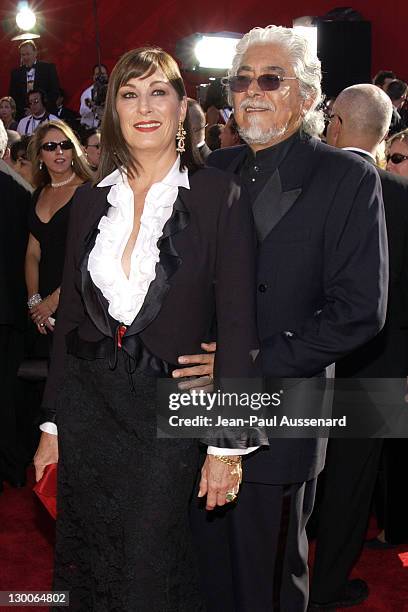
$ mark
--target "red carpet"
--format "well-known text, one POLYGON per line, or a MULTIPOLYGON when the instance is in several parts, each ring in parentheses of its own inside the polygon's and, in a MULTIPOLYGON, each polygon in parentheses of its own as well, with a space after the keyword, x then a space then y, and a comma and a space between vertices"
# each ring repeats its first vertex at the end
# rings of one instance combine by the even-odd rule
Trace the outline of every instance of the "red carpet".
MULTIPOLYGON (((52 576, 53 540, 54 523, 28 486, 22 489, 6 488, 0 496, 0 591, 19 590, 50 590, 52 576)), ((364 550, 352 576, 366 580, 370 588, 370 597, 364 604, 351 608, 357 612, 408 612, 408 545, 385 551, 364 550)), ((0 612, 26 609, 21 607, 2 607, 0 612)), ((47 607, 34 607, 37 612, 45 612, 47 607)), ((373 537, 376 533, 371 529, 368 537, 373 537)))

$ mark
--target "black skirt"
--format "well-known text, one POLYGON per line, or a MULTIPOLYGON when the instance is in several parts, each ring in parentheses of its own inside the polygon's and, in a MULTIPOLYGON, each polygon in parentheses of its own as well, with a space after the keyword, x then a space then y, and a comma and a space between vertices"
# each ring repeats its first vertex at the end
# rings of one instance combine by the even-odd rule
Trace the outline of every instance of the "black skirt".
POLYGON ((188 508, 198 468, 199 452, 197 441, 160 439, 156 438, 156 379, 141 372, 132 374, 133 385, 129 385, 129 377, 123 352, 119 351, 118 365, 110 371, 107 358, 89 361, 68 355, 66 372, 57 405, 57 420, 59 436, 58 509, 54 589, 70 591, 70 610, 85 612, 194 612, 204 609, 198 587, 197 568, 188 519, 188 508))

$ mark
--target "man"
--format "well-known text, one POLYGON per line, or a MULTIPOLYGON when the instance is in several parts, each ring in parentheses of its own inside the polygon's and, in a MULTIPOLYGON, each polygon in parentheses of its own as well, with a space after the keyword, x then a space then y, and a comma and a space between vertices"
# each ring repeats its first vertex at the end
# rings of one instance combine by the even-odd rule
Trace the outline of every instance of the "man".
POLYGON ((397 78, 395 73, 393 71, 385 70, 380 70, 375 76, 373 80, 373 84, 385 91, 386 91, 389 84, 389 83, 397 78))
MULTIPOLYGON (((364 581, 357 579, 348 581, 348 576, 361 549, 365 535, 383 441, 383 439, 330 439, 324 478, 323 497, 319 505, 317 543, 311 591, 313 609, 327 609, 360 604, 368 595, 368 588, 364 581)), ((404 378, 408 372, 408 207, 408 180, 377 168, 382 184, 389 248, 389 294, 386 323, 382 331, 372 340, 337 363, 336 377, 378 378, 404 378)), ((341 92, 334 103, 327 132, 327 142, 333 146, 351 151, 371 165, 375 164, 376 150, 387 134, 392 111, 390 99, 383 91, 373 85, 362 84, 350 87, 341 92)))
POLYGON ((386 92, 390 98, 393 106, 392 118, 390 123, 389 136, 390 136, 403 130, 406 126, 404 121, 401 116, 400 112, 406 102, 408 90, 408 84, 401 80, 395 79, 389 83, 386 89, 386 92))
POLYGON ((48 100, 50 110, 54 111, 56 100, 58 95, 59 83, 56 68, 53 63, 48 63, 37 60, 37 49, 34 41, 30 40, 21 43, 19 47, 21 60, 21 67, 12 70, 11 75, 9 91, 9 95, 15 100, 17 108, 17 119, 23 118, 27 99, 27 95, 32 91, 40 89, 44 92, 48 100))
POLYGON ((56 102, 56 116, 61 120, 68 124, 74 132, 78 132, 80 128, 80 117, 79 113, 68 108, 64 105, 65 93, 63 89, 59 87, 59 93, 56 102))
POLYGON ((221 148, 236 146, 240 145, 244 143, 239 134, 237 125, 233 114, 232 112, 226 123, 223 130, 221 131, 220 136, 221 148))
POLYGON ((42 122, 50 120, 58 120, 57 116, 48 112, 46 106, 47 102, 45 94, 42 90, 33 90, 28 95, 28 106, 30 110, 30 114, 19 121, 17 128, 17 130, 20 135, 31 136, 42 122))
MULTIPOLYGON (((321 97, 321 65, 305 38, 286 28, 270 26, 251 30, 238 44, 229 81, 235 116, 240 134, 249 145, 219 150, 210 156, 209 162, 240 175, 250 194, 258 239, 258 327, 260 346, 259 361, 265 377, 283 378, 324 377, 327 367, 375 335, 384 323, 386 297, 387 257, 384 215, 379 180, 374 168, 350 154, 333 149, 306 134, 315 126, 322 132, 323 125, 316 107, 321 97)), ((199 552, 208 609, 212 612, 270 612, 276 605, 287 612, 305 612, 308 599, 307 543, 305 527, 313 507, 316 479, 324 464, 326 439, 272 439, 267 447, 260 448, 243 460, 243 485, 235 506, 207 517, 203 510, 192 507, 192 521, 199 552)), ((176 372, 175 377, 209 371, 205 364, 208 357, 182 356, 181 364, 204 364, 176 372)), ((208 454, 202 471, 205 477, 207 464, 215 460, 208 454)))
POLYGON ((101 119, 98 115, 98 111, 94 104, 95 92, 94 88, 99 76, 107 80, 108 78, 108 72, 107 67, 103 64, 96 64, 93 68, 93 74, 92 76, 93 84, 85 89, 81 94, 79 111, 81 118, 81 124, 89 128, 95 128, 100 126, 101 119))
MULTIPOLYGON (((0 492, 4 479, 14 485, 24 484, 24 464, 18 448, 16 418, 16 395, 17 371, 23 356, 23 334, 27 315, 24 264, 28 235, 27 220, 28 208, 31 199, 30 194, 9 175, 0 170, 0 185, 1 199, 0 208, 2 221, 0 225, 0 293, 2 297, 0 301, 0 385, 1 391, 0 414, 0 492)), ((0 160, 2 159, 7 147, 7 133, 0 119, 0 160)))
POLYGON ((211 150, 205 142, 205 135, 206 121, 204 112, 197 100, 188 97, 188 110, 194 143, 195 143, 204 162, 205 162, 208 157, 211 153, 211 150))

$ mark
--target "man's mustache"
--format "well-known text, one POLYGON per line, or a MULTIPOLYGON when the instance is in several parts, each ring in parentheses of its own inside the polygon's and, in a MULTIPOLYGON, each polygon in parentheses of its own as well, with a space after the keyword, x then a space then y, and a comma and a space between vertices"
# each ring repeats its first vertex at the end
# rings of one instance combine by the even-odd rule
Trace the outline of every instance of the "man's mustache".
POLYGON ((274 105, 265 101, 261 101, 261 100, 255 102, 255 101, 249 98, 242 100, 239 106, 240 111, 241 110, 245 110, 249 107, 258 109, 262 109, 274 111, 276 110, 274 105))

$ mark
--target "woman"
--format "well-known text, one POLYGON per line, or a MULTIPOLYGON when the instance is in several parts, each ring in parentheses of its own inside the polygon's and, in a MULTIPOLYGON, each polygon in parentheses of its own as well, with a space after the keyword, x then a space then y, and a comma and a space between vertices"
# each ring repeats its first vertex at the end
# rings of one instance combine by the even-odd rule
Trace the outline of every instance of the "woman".
MULTIPOLYGON (((185 90, 176 61, 158 48, 142 48, 127 53, 119 60, 110 77, 102 129, 102 147, 97 186, 78 189, 73 208, 53 355, 43 403, 49 422, 41 427, 52 431, 58 423, 58 439, 44 430, 35 459, 37 479, 41 477, 45 465, 57 461, 59 450, 57 543, 54 588, 70 591, 71 610, 119 611, 188 612, 204 609, 198 588, 195 559, 188 522, 188 504, 192 494, 198 463, 199 446, 194 439, 157 439, 155 410, 157 378, 170 378, 180 355, 199 349, 203 337, 209 336, 216 310, 218 346, 216 371, 219 376, 243 376, 249 374, 249 351, 254 345, 254 248, 250 209, 235 179, 211 168, 203 168, 192 145, 185 90)), ((200 484, 200 494, 207 492, 220 506, 232 499, 239 486, 239 456, 219 456, 206 460, 207 470, 200 484)), ((232 438, 230 448, 249 447, 253 440, 239 443, 232 438)))
POLYGON ((95 128, 90 128, 92 129, 87 130, 81 139, 81 143, 85 151, 87 158, 92 170, 95 171, 98 169, 100 158, 100 146, 101 134, 99 129, 95 128))
POLYGON ((11 130, 16 130, 18 123, 15 119, 16 111, 16 105, 14 99, 10 96, 6 96, 1 98, 0 99, 0 118, 3 122, 6 129, 11 130))
POLYGON ((408 129, 396 134, 387 141, 387 154, 386 156, 387 162, 386 170, 401 176, 408 177, 408 129))
POLYGON ((29 239, 27 248, 25 268, 28 299, 28 306, 32 320, 40 334, 45 335, 53 330, 55 316, 59 303, 60 286, 62 277, 68 221, 73 197, 77 187, 90 178, 91 174, 78 141, 70 128, 61 121, 54 120, 42 124, 33 135, 28 148, 28 155, 32 163, 33 183, 36 188, 29 217, 29 239))

